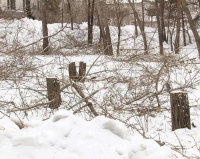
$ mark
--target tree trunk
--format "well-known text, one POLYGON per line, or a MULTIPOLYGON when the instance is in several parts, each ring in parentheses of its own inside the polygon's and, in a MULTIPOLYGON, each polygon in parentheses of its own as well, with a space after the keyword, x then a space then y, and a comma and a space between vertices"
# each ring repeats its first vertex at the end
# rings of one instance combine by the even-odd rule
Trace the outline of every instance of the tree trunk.
POLYGON ((49 108, 52 109, 56 109, 60 107, 61 103, 60 87, 59 80, 58 82, 57 78, 46 78, 47 84, 48 99, 50 103, 49 104, 49 108))
MULTIPOLYGON (((137 21, 135 16, 134 14, 134 19, 135 31, 135 36, 137 39, 138 35, 137 24, 137 21)), ((134 6, 134 3, 133 4, 134 6)))
POLYGON ((100 18, 98 14, 97 13, 98 22, 99 30, 100 30, 99 43, 100 45, 102 42, 102 37, 103 37, 102 33, 102 29, 100 23, 100 18))
POLYGON ((61 19, 62 25, 61 25, 63 29, 64 17, 64 0, 62 0, 62 4, 61 15, 62 16, 61 19))
POLYGON ((7 9, 10 9, 10 0, 7 0, 7 9))
POLYGON ((111 40, 110 31, 108 23, 107 14, 107 10, 105 4, 106 3, 102 0, 97 0, 96 7, 97 5, 97 11, 99 18, 99 22, 101 31, 101 35, 103 40, 103 50, 105 55, 107 55, 112 56, 113 54, 113 50, 111 40))
POLYGON ((43 51, 46 55, 49 49, 49 46, 48 33, 47 19, 46 12, 46 4, 47 6, 46 2, 47 4, 46 0, 43 0, 42 3, 42 24, 43 38, 43 51))
POLYGON ((86 62, 85 64, 82 60, 80 63, 79 61, 79 76, 78 81, 80 82, 84 82, 85 81, 86 69, 86 62))
POLYGON ((120 12, 120 7, 119 0, 117 4, 116 0, 114 0, 115 11, 116 13, 117 20, 118 34, 117 49, 117 54, 119 57, 120 53, 120 47, 121 33, 121 27, 120 12))
POLYGON ((157 11, 156 18, 157 18, 158 32, 159 41, 160 55, 161 55, 165 54, 163 52, 163 34, 161 26, 160 12, 161 12, 158 6, 158 0, 155 0, 155 4, 157 11))
POLYGON ((142 0, 142 26, 144 31, 145 20, 144 22, 144 2, 143 1, 145 0, 142 0))
POLYGON ((68 1, 68 6, 70 15, 71 23, 71 30, 73 30, 73 18, 71 5, 70 0, 66 0, 68 1))
POLYGON ((179 51, 180 43, 180 18, 181 4, 180 5, 181 1, 180 3, 181 0, 178 0, 177 3, 177 16, 176 21, 177 19, 176 27, 176 31, 175 46, 175 54, 179 54, 179 53, 180 49, 179 51))
POLYGON ((188 95, 187 93, 170 93, 171 112, 172 127, 172 131, 173 131, 180 128, 186 128, 191 129, 190 112, 189 106, 188 95))
POLYGON ((140 28, 143 39, 144 47, 144 52, 145 50, 144 54, 147 54, 145 55, 149 54, 148 49, 147 41, 145 32, 142 24, 137 12, 134 5, 133 4, 130 0, 128 0, 129 4, 131 7, 135 17, 138 23, 139 27, 140 28))
POLYGON ((200 8, 200 0, 198 0, 199 4, 199 10, 200 8))
POLYGON ((182 4, 184 11, 186 14, 189 24, 194 36, 196 43, 199 55, 199 59, 200 57, 200 40, 199 35, 195 27, 194 26, 191 15, 186 3, 186 0, 182 0, 182 4))
POLYGON ((185 32, 185 28, 184 15, 183 10, 182 13, 182 26, 183 40, 184 46, 186 46, 187 45, 186 40, 185 32))
POLYGON ((161 25, 163 40, 162 38, 163 42, 166 41, 167 42, 166 34, 165 27, 164 17, 164 13, 165 7, 164 9, 165 5, 165 1, 164 0, 160 0, 160 9, 161 21, 161 25))
POLYGON ((186 20, 186 24, 187 28, 186 31, 189 39, 189 43, 192 44, 191 36, 190 35, 188 30, 189 30, 187 23, 187 22, 186 20))
POLYGON ((168 35, 170 31, 169 32, 170 28, 170 22, 172 10, 172 3, 168 3, 169 8, 168 11, 168 15, 167 28, 168 28, 166 41, 168 42, 169 40, 169 35, 168 35))
POLYGON ((92 0, 92 3, 91 0, 88 0, 88 44, 92 44, 93 38, 93 23, 94 17, 93 19, 94 15, 93 17, 94 11, 94 6, 95 0, 92 0))
POLYGON ((26 7, 27 17, 29 18, 33 18, 31 13, 30 0, 26 0, 26 7))
POLYGON ((171 51, 174 51, 173 44, 173 33, 172 35, 171 31, 169 31, 170 35, 170 39, 171 51))

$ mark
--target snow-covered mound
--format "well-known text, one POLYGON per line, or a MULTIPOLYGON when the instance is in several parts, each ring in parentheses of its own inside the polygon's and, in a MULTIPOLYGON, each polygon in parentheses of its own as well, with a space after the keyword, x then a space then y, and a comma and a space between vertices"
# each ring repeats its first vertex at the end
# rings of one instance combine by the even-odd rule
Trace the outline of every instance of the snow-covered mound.
POLYGON ((146 140, 137 135, 130 136, 126 127, 122 124, 120 122, 102 117, 98 117, 91 121, 86 121, 78 117, 73 115, 69 112, 62 110, 60 110, 50 119, 46 121, 33 121, 25 122, 26 127, 20 130, 7 118, 0 122, 0 126, 5 127, 5 130, 0 130, 0 159, 151 159, 160 159, 173 158, 170 148, 164 147, 160 147, 157 143, 152 140, 146 140))

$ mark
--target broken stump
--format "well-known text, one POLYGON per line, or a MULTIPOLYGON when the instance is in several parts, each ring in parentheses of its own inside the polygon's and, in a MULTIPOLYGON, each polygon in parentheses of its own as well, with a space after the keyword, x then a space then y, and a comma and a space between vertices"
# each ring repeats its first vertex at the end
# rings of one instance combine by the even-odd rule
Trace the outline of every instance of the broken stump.
POLYGON ((60 107, 61 103, 60 87, 59 80, 58 82, 57 78, 46 78, 47 83, 47 87, 48 99, 50 101, 49 106, 50 109, 56 109, 60 107))

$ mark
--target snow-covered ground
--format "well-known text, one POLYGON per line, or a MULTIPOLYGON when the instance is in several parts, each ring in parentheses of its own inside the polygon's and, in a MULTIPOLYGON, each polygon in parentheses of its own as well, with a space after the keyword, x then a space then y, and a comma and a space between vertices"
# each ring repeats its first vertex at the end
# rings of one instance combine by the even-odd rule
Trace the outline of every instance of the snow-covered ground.
MULTIPOLYGON (((21 20, 0 20, 0 58, 1 62, 0 101, 1 106, 0 113, 0 159, 61 159, 65 158, 74 159, 146 159, 150 158, 154 159, 165 158, 169 159, 174 158, 196 158, 200 157, 200 106, 199 108, 200 91, 198 55, 194 43, 182 48, 180 55, 172 56, 169 44, 165 43, 166 57, 159 62, 155 56, 149 58, 154 60, 146 60, 141 56, 143 48, 141 34, 135 40, 134 33, 134 26, 131 25, 122 27, 121 43, 121 50, 124 54, 119 57, 108 57, 101 54, 98 46, 99 36, 99 31, 98 27, 94 26, 94 41, 97 46, 92 48, 87 48, 87 22, 80 25, 75 24, 75 29, 71 31, 69 23, 65 29, 60 32, 61 24, 52 24, 48 25, 50 34, 58 33, 50 38, 50 42, 52 51, 52 55, 41 55, 42 36, 41 22, 36 20, 30 20, 25 18, 21 20), (68 72, 68 64, 75 61, 77 65, 81 61, 87 62, 87 73, 85 84, 78 83, 78 85, 84 93, 88 96, 95 91, 100 90, 90 99, 100 116, 95 118, 87 108, 79 109, 84 106, 83 102, 72 108, 73 105, 80 102, 81 99, 72 87, 67 88, 61 93, 62 99, 61 110, 56 110, 55 114, 45 105, 41 104, 47 102, 46 91, 46 77, 55 77, 59 79, 62 88, 70 83, 68 72), (171 82, 173 89, 183 89, 188 92, 190 105, 191 121, 193 125, 191 130, 186 129, 180 129, 175 131, 171 131, 171 119, 169 94, 165 91, 164 86, 166 82, 171 82), (161 112, 157 111, 157 102, 155 94, 160 91, 159 95, 161 106, 161 112), (24 124, 24 129, 19 129, 15 122, 24 124), (141 114, 143 110, 149 110, 154 109, 154 111, 141 114), (75 116, 70 111, 80 110, 75 116), (32 109, 21 112, 20 109, 24 109, 32 107, 32 109), (23 48, 23 46, 31 44, 35 44, 23 48), (138 51, 129 51, 134 48, 138 51), (42 105, 39 107, 34 107, 38 104, 42 105)), ((158 44, 158 36, 155 28, 146 28, 148 43, 152 54, 155 55, 159 53, 158 44)), ((116 53, 117 37, 117 27, 110 27, 114 49, 116 53)))
POLYGON ((137 135, 132 136, 128 133, 128 129, 121 123, 104 117, 97 117, 89 122, 71 114, 67 111, 61 110, 46 121, 35 121, 33 120, 25 123, 25 128, 21 130, 7 118, 4 118, 0 121, 0 125, 4 126, 6 130, 0 132, 0 159, 5 159, 64 159, 62 158, 79 159, 81 158, 86 159, 139 159, 143 158, 150 159, 160 158, 161 159, 173 158, 172 151, 167 146, 160 147, 154 140, 144 140, 141 136, 137 135))

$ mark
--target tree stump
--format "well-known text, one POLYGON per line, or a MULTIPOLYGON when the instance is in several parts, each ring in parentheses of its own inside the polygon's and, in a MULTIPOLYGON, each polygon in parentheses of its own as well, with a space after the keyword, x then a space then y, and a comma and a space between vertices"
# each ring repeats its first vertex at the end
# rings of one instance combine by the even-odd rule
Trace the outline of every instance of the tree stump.
POLYGON ((85 81, 86 69, 86 63, 85 63, 81 61, 79 64, 79 81, 84 82, 85 81))
POLYGON ((179 93, 170 93, 171 111, 172 128, 172 132, 173 131, 180 128, 186 128, 191 129, 190 114, 189 103, 188 98, 188 94, 186 93, 181 92, 179 93))
POLYGON ((76 66, 75 62, 70 63, 69 66, 69 75, 70 79, 74 80, 72 81, 84 82, 86 73, 86 63, 85 63, 81 61, 79 64, 79 74, 77 74, 76 67, 76 66))
POLYGON ((75 62, 73 62, 69 64, 69 75, 70 79, 75 80, 76 82, 77 78, 77 75, 75 62))
POLYGON ((50 101, 49 106, 50 109, 56 109, 60 107, 61 102, 60 87, 59 80, 58 82, 57 78, 47 78, 46 81, 47 81, 47 85, 48 99, 50 101))

